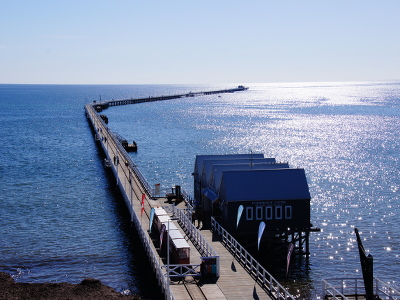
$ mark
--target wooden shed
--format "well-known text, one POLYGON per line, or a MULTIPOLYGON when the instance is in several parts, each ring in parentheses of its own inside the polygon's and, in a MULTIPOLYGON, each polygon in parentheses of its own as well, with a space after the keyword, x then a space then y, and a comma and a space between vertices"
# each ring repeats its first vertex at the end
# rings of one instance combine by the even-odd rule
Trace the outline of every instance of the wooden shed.
POLYGON ((243 159, 264 158, 264 154, 235 154, 213 155, 197 155, 195 161, 194 172, 192 173, 194 181, 194 195, 195 201, 200 201, 201 199, 202 179, 202 175, 204 171, 204 165, 206 160, 213 160, 217 159, 222 160, 243 159))
POLYGON ((218 202, 219 211, 213 213, 216 215, 220 214, 222 224, 226 230, 246 233, 251 232, 257 232, 260 222, 264 221, 266 228, 276 231, 286 230, 290 228, 294 230, 306 230, 310 228, 310 195, 304 169, 264 169, 266 170, 234 171, 223 171, 218 197, 214 202, 218 202), (243 205, 244 210, 237 226, 238 206, 243 205))
POLYGON ((221 183, 222 179, 222 175, 224 171, 233 170, 239 171, 240 170, 252 170, 275 169, 285 169, 289 168, 289 163, 270 163, 261 163, 245 164, 241 163, 225 164, 217 164, 213 165, 213 171, 211 174, 209 181, 209 187, 218 194, 221 183))
POLYGON ((257 235, 260 222, 265 222, 265 231, 264 238, 270 245, 278 237, 280 243, 286 245, 290 243, 297 244, 296 248, 297 252, 309 254, 308 246, 309 232, 313 231, 310 219, 310 193, 304 169, 296 168, 290 168, 288 163, 276 163, 275 158, 265 158, 262 154, 255 158, 253 153, 250 157, 228 155, 196 156, 194 183, 195 209, 205 228, 209 228, 211 217, 215 218, 226 230, 236 237, 244 237, 252 239, 257 235), (244 207, 237 222, 239 207, 244 207))

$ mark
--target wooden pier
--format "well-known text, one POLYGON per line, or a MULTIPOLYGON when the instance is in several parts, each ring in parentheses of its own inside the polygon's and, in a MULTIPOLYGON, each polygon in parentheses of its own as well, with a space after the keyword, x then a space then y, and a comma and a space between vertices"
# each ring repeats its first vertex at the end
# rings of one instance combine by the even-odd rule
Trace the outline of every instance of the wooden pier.
POLYGON ((249 88, 240 85, 236 88, 219 90, 212 91, 192 92, 182 94, 178 94, 165 96, 161 96, 141 98, 132 99, 134 98, 127 99, 123 99, 106 101, 99 102, 99 103, 95 102, 94 107, 98 113, 105 109, 111 106, 118 106, 122 105, 135 104, 149 102, 169 100, 183 98, 199 96, 204 95, 208 95, 226 93, 232 93, 240 91, 244 91, 249 88))
POLYGON ((119 188, 129 211, 133 222, 141 240, 159 285, 166 299, 176 300, 197 299, 235 299, 295 299, 237 243, 214 219, 211 230, 198 230, 191 221, 191 205, 186 200, 177 205, 166 205, 167 199, 153 197, 153 192, 146 180, 123 147, 96 111, 97 103, 85 105, 86 116, 93 130, 95 139, 104 151, 105 157, 104 164, 114 175, 115 183, 119 188), (171 265, 155 245, 150 232, 150 210, 156 207, 163 207, 170 215, 174 225, 181 231, 191 248, 191 265, 171 265), (207 278, 201 276, 200 264, 203 258, 213 258, 217 263, 217 271, 216 276, 207 278), (172 274, 180 275, 174 278, 172 274), (142 204, 143 194, 145 200, 142 204))

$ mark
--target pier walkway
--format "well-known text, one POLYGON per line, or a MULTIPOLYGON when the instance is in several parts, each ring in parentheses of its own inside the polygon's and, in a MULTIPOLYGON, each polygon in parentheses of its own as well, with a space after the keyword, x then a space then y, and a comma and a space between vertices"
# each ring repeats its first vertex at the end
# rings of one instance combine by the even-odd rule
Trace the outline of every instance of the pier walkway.
POLYGON ((131 221, 134 223, 160 287, 166 299, 178 300, 195 299, 235 299, 294 299, 281 285, 249 256, 246 251, 231 238, 214 219, 212 223, 213 231, 205 230, 199 230, 191 223, 191 211, 190 204, 182 202, 178 205, 171 205, 167 203, 167 199, 153 197, 152 189, 128 154, 95 110, 95 104, 87 104, 85 108, 86 114, 95 135, 95 139, 104 151, 105 156, 104 165, 113 173, 116 184, 120 190, 131 216, 131 221), (170 215, 173 223, 181 232, 191 247, 190 265, 171 265, 155 245, 153 234, 149 234, 150 226, 150 210, 156 207, 163 207, 170 215), (217 276, 212 278, 201 278, 200 266, 201 258, 216 258, 217 264, 217 276), (189 208, 182 207, 187 204, 189 208), (167 276, 168 268, 170 276, 167 276))
POLYGON ((219 90, 211 91, 191 92, 182 94, 178 94, 165 96, 160 96, 132 99, 134 98, 127 99, 123 99, 106 101, 98 102, 100 103, 95 102, 94 107, 98 113, 105 109, 111 106, 118 106, 122 105, 135 104, 149 102, 169 100, 183 98, 199 96, 204 95, 208 95, 226 93, 232 93, 240 91, 244 91, 249 88, 240 85, 236 88, 219 90))

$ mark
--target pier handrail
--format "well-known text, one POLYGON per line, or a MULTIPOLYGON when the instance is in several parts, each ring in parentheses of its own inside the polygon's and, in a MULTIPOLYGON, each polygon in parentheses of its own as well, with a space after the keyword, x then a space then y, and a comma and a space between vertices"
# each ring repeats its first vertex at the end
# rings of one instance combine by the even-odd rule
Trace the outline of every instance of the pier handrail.
MULTIPOLYGON (((98 115, 94 108, 91 104, 85 106, 87 112, 95 124, 95 125, 103 134, 107 133, 108 138, 106 143, 112 143, 118 150, 118 154, 122 157, 119 159, 128 163, 138 179, 143 188, 146 192, 149 197, 152 197, 152 190, 149 185, 147 181, 129 155, 122 146, 113 132, 112 133, 105 123, 98 115)), ((129 174, 125 174, 126 178, 129 178, 129 174)))
POLYGON ((216 251, 212 247, 203 236, 200 231, 194 225, 189 218, 187 209, 180 209, 173 205, 169 206, 162 207, 168 212, 172 212, 174 216, 178 219, 178 222, 185 233, 192 243, 203 257, 217 257, 218 255, 216 251))
MULTIPOLYGON (((190 92, 172 95, 148 97, 133 99, 135 98, 102 101, 98 102, 94 101, 92 103, 85 106, 86 111, 91 115, 91 119, 93 119, 92 113, 96 115, 96 122, 98 127, 111 133, 108 127, 102 118, 97 117, 97 113, 111 106, 115 106, 141 103, 175 99, 206 95, 225 93, 230 93, 248 90, 248 87, 241 85, 234 88, 227 88, 219 90, 207 91, 190 92)), ((123 157, 124 160, 130 164, 131 168, 137 177, 148 197, 153 198, 153 190, 149 185, 147 181, 131 159, 131 158, 122 146, 118 139, 118 134, 112 132, 112 140, 119 152, 123 157)), ((180 190, 184 199, 191 209, 193 208, 193 200, 184 190, 180 190)), ((101 137, 96 133, 96 139, 101 137)), ((126 173, 125 176, 129 176, 126 173)))
POLYGON ((167 276, 169 272, 169 277, 187 277, 185 276, 199 277, 201 276, 200 269, 200 265, 198 264, 187 265, 177 264, 179 265, 173 264, 168 265, 165 265, 161 267, 167 269, 165 274, 163 275, 167 276), (199 271, 196 270, 198 269, 199 271))
POLYGON ((325 297, 327 296, 331 297, 332 300, 350 300, 344 295, 343 294, 343 283, 342 286, 341 291, 340 291, 331 284, 325 280, 323 280, 323 299, 327 298, 325 297))
POLYGON ((400 291, 394 288, 380 279, 376 277, 374 278, 375 284, 375 294, 379 296, 384 295, 390 299, 390 300, 395 299, 400 299, 400 291))
MULTIPOLYGON (((157 255, 151 246, 150 238, 147 232, 145 231, 135 210, 130 208, 132 220, 134 223, 143 247, 149 259, 159 285, 165 296, 165 300, 176 300, 169 286, 169 281, 162 270, 162 266, 161 266, 157 255)), ((115 154, 123 156, 120 159, 126 160, 137 176, 140 177, 142 187, 146 187, 146 181, 142 175, 142 178, 140 172, 128 155, 125 155, 126 152, 121 145, 117 142, 115 137, 109 130, 102 119, 98 115, 95 111, 92 105, 88 105, 85 107, 88 116, 92 121, 93 126, 96 131, 96 136, 100 136, 107 137, 107 143, 111 143, 119 150, 115 154)), ((131 208, 133 207, 133 199, 129 198, 131 208)), ((125 172, 123 168, 120 169, 125 172)), ((127 176, 126 172, 124 176, 127 176)))
MULTIPOLYGON (((118 149, 118 154, 120 157, 119 159, 130 165, 130 168, 135 174, 143 189, 146 193, 149 198, 151 198, 155 196, 153 187, 152 189, 147 180, 141 172, 130 156, 123 147, 119 141, 116 133, 111 131, 105 123, 103 119, 99 117, 92 104, 86 105, 86 110, 90 116, 96 124, 97 128, 101 129, 104 136, 106 132, 109 139, 107 139, 107 143, 113 143, 114 147, 118 149)), ((193 210, 193 200, 191 196, 183 189, 181 189, 181 193, 185 202, 188 204, 189 209, 193 210)), ((101 134, 97 133, 96 137, 100 139, 101 134)), ((129 179, 129 174, 125 173, 125 177, 129 179)), ((124 173, 125 171, 123 168, 122 170, 124 173)))
MULTIPOLYGON (((143 188, 146 192, 149 197, 152 197, 152 190, 150 186, 144 176, 137 167, 129 155, 115 136, 114 134, 112 135, 116 138, 113 141, 118 149, 119 153, 123 158, 124 161, 128 163, 131 167, 131 168, 139 180, 143 188)), ((129 178, 129 175, 125 174, 126 178, 129 178)))
POLYGON ((151 244, 148 233, 144 230, 140 223, 139 218, 135 210, 131 210, 135 217, 133 219, 136 228, 140 238, 143 246, 147 254, 150 259, 150 263, 152 264, 154 272, 156 273, 156 277, 162 290, 165 294, 166 300, 175 300, 175 298, 169 287, 169 282, 163 271, 156 254, 150 245, 151 244))
POLYGON ((181 193, 183 197, 183 198, 187 205, 189 210, 192 212, 194 208, 193 207, 194 199, 188 194, 187 193, 184 189, 181 189, 181 193))
POLYGON ((231 93, 239 91, 244 91, 249 88, 241 85, 235 88, 210 91, 191 92, 180 94, 171 95, 163 96, 158 96, 142 98, 133 99, 133 98, 113 100, 101 101, 98 104, 95 100, 93 104, 99 111, 107 108, 111 106, 115 106, 141 103, 168 100, 190 97, 205 95, 209 95, 223 93, 231 93))
POLYGON ((295 297, 290 294, 275 278, 252 257, 239 243, 211 216, 211 226, 212 230, 221 236, 222 242, 225 246, 232 254, 236 259, 255 280, 259 284, 261 288, 268 292, 274 299, 281 300, 295 300, 295 297))
MULTIPOLYGON (((322 280, 323 284, 322 297, 328 296, 333 297, 330 299, 350 299, 344 295, 365 295, 365 288, 363 278, 329 278, 322 280), (338 283, 337 285, 333 286, 332 282, 338 283)), ((400 291, 397 290, 377 277, 374 277, 374 294, 382 299, 395 300, 400 299, 400 291)))

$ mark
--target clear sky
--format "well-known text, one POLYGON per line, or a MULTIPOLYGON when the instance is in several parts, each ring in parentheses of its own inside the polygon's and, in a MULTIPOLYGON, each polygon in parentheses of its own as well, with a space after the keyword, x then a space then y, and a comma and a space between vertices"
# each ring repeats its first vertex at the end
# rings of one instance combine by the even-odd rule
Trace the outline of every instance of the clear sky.
POLYGON ((314 0, 258 0, 252 1, 198 0, 142 1, 130 0, 62 0, 0 0, 0 83, 122 84, 163 83, 237 83, 307 81, 357 81, 400 80, 400 0, 314 0))

